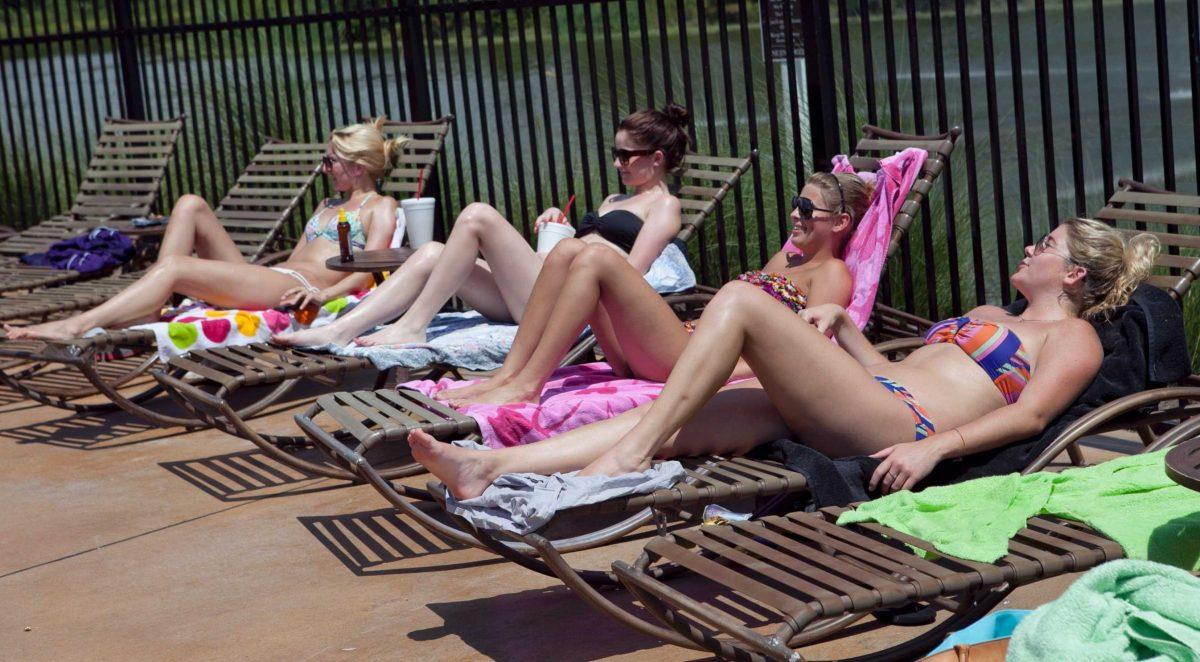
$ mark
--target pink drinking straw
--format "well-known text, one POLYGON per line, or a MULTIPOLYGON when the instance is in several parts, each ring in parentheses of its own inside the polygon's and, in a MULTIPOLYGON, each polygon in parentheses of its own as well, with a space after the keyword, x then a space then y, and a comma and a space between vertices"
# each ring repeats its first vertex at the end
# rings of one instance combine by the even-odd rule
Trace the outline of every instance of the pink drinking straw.
POLYGON ((421 198, 423 187, 423 180, 424 170, 419 171, 416 192, 416 198, 421 198))
POLYGON ((565 223, 572 205, 575 199, 575 195, 572 194, 569 199, 563 211, 559 223, 565 223))

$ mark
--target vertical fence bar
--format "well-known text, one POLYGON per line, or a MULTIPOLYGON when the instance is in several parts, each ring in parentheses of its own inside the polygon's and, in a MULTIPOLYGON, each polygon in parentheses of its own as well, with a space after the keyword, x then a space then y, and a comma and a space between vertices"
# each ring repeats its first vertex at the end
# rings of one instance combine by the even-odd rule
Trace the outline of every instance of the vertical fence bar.
MULTIPOLYGON (((489 54, 494 120, 496 131, 498 155, 501 172, 508 176, 506 152, 502 147, 502 142, 505 131, 502 125, 504 104, 501 100, 499 81, 499 73, 497 69, 497 52, 493 27, 492 12, 488 11, 484 14, 487 19, 487 38, 489 54)), ((511 197, 507 188, 503 192, 505 211, 505 215, 511 222, 515 220, 513 213, 511 197)))
MULTIPOLYGON (((738 0, 741 53, 743 64, 742 68, 745 73, 743 82, 746 101, 746 112, 749 118, 747 135, 749 149, 759 149, 757 107, 755 101, 755 85, 750 44, 750 32, 748 24, 748 9, 746 0, 738 0)), ((758 246, 758 264, 765 264, 769 255, 774 251, 769 250, 766 230, 767 222, 764 204, 762 174, 760 168, 753 168, 749 173, 752 178, 755 214, 753 216, 757 232, 758 246)), ((744 224, 744 218, 739 211, 739 224, 744 224)), ((731 156, 740 157, 742 153, 735 151, 731 156)))
POLYGON ((122 89, 126 115, 133 119, 145 119, 144 100, 138 64, 139 59, 136 35, 136 27, 134 23, 130 0, 111 0, 116 24, 116 45, 119 57, 122 85, 122 89))
POLYGON ((965 151, 966 174, 973 273, 976 305, 982 304, 986 299, 986 277, 984 269, 983 240, 980 219, 979 187, 976 170, 977 166, 974 127, 974 107, 971 86, 971 72, 969 52, 970 44, 967 34, 965 0, 955 0, 956 48, 959 65, 961 107, 963 111, 962 121, 964 132, 963 146, 965 151))
MULTIPOLYGON (((545 208, 543 201, 541 168, 539 155, 538 136, 539 131, 535 121, 531 77, 528 59, 528 49, 523 8, 517 6, 516 13, 519 55, 527 127, 525 132, 528 136, 530 161, 532 170, 531 186, 532 190, 533 210, 526 206, 524 215, 526 219, 531 213, 536 214, 545 208)), ((544 69, 539 63, 539 70, 544 84, 544 69)), ((520 141, 520 134, 513 136, 514 140, 520 141)), ((555 187, 553 180, 555 175, 551 174, 551 185, 555 187)), ((549 122, 548 116, 543 113, 543 117, 549 122)), ((512 74, 510 69, 510 80, 512 74)), ((545 96, 543 91, 543 101, 545 96)))
MULTIPOLYGON (((622 0, 617 3, 620 26, 621 42, 624 65, 626 88, 625 106, 613 110, 622 115, 627 111, 638 107, 636 92, 635 69, 633 63, 633 50, 631 42, 631 29, 627 9, 627 2, 622 0)), ((602 7, 608 7, 606 2, 602 7)))
MULTIPOLYGON (((514 145, 516 149, 510 150, 515 155, 519 205, 518 210, 521 221, 522 233, 527 240, 532 237, 526 186, 522 139, 513 72, 513 61, 507 9, 499 12, 504 54, 504 60, 507 73, 505 77, 507 82, 508 102, 505 107, 512 109, 510 114, 512 134, 509 139, 509 143, 514 145)), ((515 221, 515 218, 510 217, 510 221, 515 221)))
MULTIPOLYGON (((211 103, 216 104, 222 96, 227 97, 228 91, 223 86, 219 86, 216 72, 212 41, 215 36, 220 44, 220 35, 212 31, 204 31, 205 55, 208 68, 207 76, 211 92, 211 103)), ((222 136, 218 129, 216 140, 208 145, 208 149, 216 152, 219 165, 219 180, 222 184, 216 189, 221 192, 228 189, 228 184, 237 176, 231 170, 226 160, 226 154, 230 141, 228 135, 222 136)), ((209 17, 205 11, 202 20, 216 22, 216 16, 209 17)), ((214 8, 207 3, 200 3, 198 7, 214 8)))
POLYGON ((1172 118, 1169 62, 1165 4, 1164 0, 1154 0, 1155 30, 1155 38, 1157 59, 1159 103, 1162 147, 1162 160, 1164 172, 1164 187, 1170 190, 1175 190, 1176 184, 1174 157, 1174 138, 1172 118))
POLYGON ((995 228, 1001 299, 1007 301, 1010 297, 1009 281, 1004 277, 1009 271, 1005 206, 1005 195, 1003 183, 1003 167, 1000 148, 1001 140, 998 123, 994 39, 990 0, 980 0, 983 36, 985 80, 989 130, 989 153, 991 165, 995 228))
MULTIPOLYGON (((739 143, 735 127, 737 122, 730 57, 728 23, 723 15, 718 22, 718 35, 720 44, 722 68, 722 83, 725 111, 725 120, 731 153, 735 155, 739 153, 739 143)), ((738 271, 744 271, 749 268, 746 241, 746 234, 742 198, 735 193, 733 197, 735 205, 735 232, 737 240, 738 271)), ((725 5, 718 5, 720 11, 725 12, 725 5)))
MULTIPOLYGON (((74 48, 75 39, 58 38, 57 42, 59 47, 57 60, 58 68, 58 79, 61 83, 62 96, 55 95, 57 100, 55 104, 61 114, 65 107, 66 117, 59 116, 60 129, 69 126, 68 133, 64 134, 60 132, 59 137, 63 142, 60 149, 59 180, 64 183, 76 181, 81 174, 80 156, 77 147, 79 143, 79 134, 75 109, 80 107, 80 100, 72 99, 72 90, 68 79, 66 46, 69 41, 74 48), (62 152, 69 152, 75 176, 65 178, 61 177, 66 167, 66 155, 62 152)), ((52 9, 55 29, 61 34, 63 24, 58 3, 54 2, 49 5, 52 9)), ((49 11, 43 11, 44 34, 50 34, 49 11)), ((67 199, 71 198, 68 192, 67 199)), ((56 91, 59 86, 55 84, 56 91)))
MULTIPOLYGON (((784 180, 779 122, 777 109, 779 108, 776 90, 775 63, 772 53, 765 53, 766 60, 764 69, 767 98, 770 144, 772 155, 771 161, 774 186, 777 228, 781 244, 789 234, 786 225, 791 210, 785 207, 785 189, 787 185, 784 180)), ((768 44, 773 43, 770 22, 763 22, 764 42, 768 44)))
MULTIPOLYGON (((1135 18, 1133 2, 1127 1, 1123 3, 1123 25, 1125 49, 1125 63, 1128 118, 1130 134, 1130 144, 1131 164, 1133 178, 1139 181, 1144 179, 1143 159, 1141 133, 1140 109, 1135 18)), ((1143 225, 1138 224, 1140 230, 1143 225)))
MULTIPOLYGON (((41 50, 36 42, 32 46, 36 69, 39 103, 43 108, 52 103, 55 109, 43 111, 44 122, 50 129, 52 135, 61 136, 61 105, 52 101, 51 88, 47 88, 48 83, 52 85, 53 71, 45 61, 51 58, 49 43, 46 47, 46 57, 42 56, 41 50)), ((48 193, 53 197, 55 208, 60 209, 64 207, 61 180, 57 173, 56 164, 61 160, 50 141, 46 140, 37 147, 47 161, 47 169, 50 175, 49 180, 43 180, 43 184, 49 187, 48 193)), ((39 29, 35 22, 33 12, 22 12, 28 14, 30 34, 38 35, 39 29)))
POLYGON ((859 129, 854 104, 854 92, 853 65, 850 47, 850 41, 846 0, 837 0, 837 7, 840 49, 842 64, 841 71, 844 106, 847 150, 852 149, 859 129))
MULTIPOLYGON (((589 76, 591 97, 592 118, 594 125, 593 138, 595 142, 596 162, 599 168, 597 172, 600 185, 600 196, 606 198, 609 193, 608 177, 604 173, 604 142, 606 134, 603 127, 602 117, 602 104, 597 76, 589 76)), ((583 5, 584 26, 589 68, 596 71, 597 63, 595 41, 593 37, 593 26, 590 5, 583 5)), ((584 148, 583 158, 585 164, 590 160, 584 148)), ((592 202, 598 208, 601 201, 597 199, 592 202)), ((610 73, 613 68, 609 67, 610 73)))
MULTIPOLYGON (((706 14, 704 0, 697 0, 697 13, 699 33, 704 106, 706 114, 707 128, 707 150, 714 150, 717 144, 716 127, 713 104, 712 75, 710 61, 706 14)), ((727 243, 723 209, 718 205, 715 226, 717 238, 717 252, 719 269, 718 280, 723 282, 729 279, 730 273, 726 251, 727 243)), ((710 282, 711 275, 706 269, 707 264, 705 260, 708 243, 705 236, 700 235, 702 279, 706 282, 710 282)))
POLYGON ((795 48, 796 38, 794 27, 793 12, 794 2, 783 2, 784 9, 786 32, 786 52, 787 86, 789 102, 789 114, 793 146, 793 153, 797 166, 792 189, 798 192, 803 188, 803 183, 806 179, 803 155, 802 136, 799 105, 799 78, 797 74, 797 56, 802 54, 797 53, 795 48))
MULTIPOLYGON (((551 53, 555 75, 555 91, 558 101, 559 123, 561 142, 561 155, 558 159, 551 157, 550 162, 552 171, 556 169, 553 165, 558 164, 565 168, 564 179, 564 195, 568 198, 575 191, 579 190, 579 183, 575 178, 574 162, 575 152, 571 143, 571 134, 567 109, 568 103, 564 85, 565 72, 562 64, 561 39, 555 28, 558 22, 558 8, 552 7, 548 9, 551 38, 551 53)), ((557 190, 552 193, 556 201, 562 201, 557 190)), ((576 93, 575 105, 579 105, 582 101, 576 93)), ((575 217, 573 212, 568 220, 572 222, 575 217)), ((569 15, 572 10, 568 7, 566 11, 569 15)))
POLYGON ((22 229, 36 221, 28 217, 24 192, 30 187, 21 185, 28 180, 28 168, 22 168, 22 160, 19 155, 27 156, 26 135, 17 126, 13 118, 13 108, 17 105, 12 101, 20 96, 16 91, 16 58, 12 55, 16 47, 7 46, 0 50, 0 89, 4 96, 5 126, 9 132, 10 140, 6 145, 12 156, 6 155, 9 164, 2 176, 6 189, 11 180, 14 193, 5 197, 6 214, 15 228, 22 229), (13 83, 14 92, 9 91, 10 79, 13 83), (9 70, 10 63, 13 70, 10 75, 9 70))
POLYGON ((1083 138, 1081 125, 1077 58, 1076 49, 1075 22, 1073 0, 1063 0, 1064 40, 1066 59, 1066 70, 1068 82, 1068 101, 1075 203, 1075 215, 1082 216, 1087 213, 1087 207, 1083 150, 1083 138))
MULTIPOLYGON (((1191 103, 1193 128, 1193 155, 1200 155, 1200 5, 1194 2, 1187 3, 1187 22, 1191 84, 1191 103)), ((1197 175, 1197 183, 1200 184, 1200 175, 1197 175)))
POLYGON ((1050 87, 1047 38, 1046 33, 1046 17, 1044 3, 1034 3, 1037 59, 1040 100, 1040 112, 1042 128, 1043 159, 1048 219, 1048 230, 1057 227, 1059 220, 1057 195, 1058 191, 1057 182, 1053 130, 1053 118, 1050 87))
MULTIPOLYGON (((43 155, 41 149, 35 144, 31 145, 28 138, 37 134, 30 132, 29 124, 36 124, 36 119, 32 117, 33 109, 29 103, 19 105, 18 115, 20 122, 22 136, 26 137, 23 146, 27 177, 33 178, 37 185, 36 189, 39 193, 44 191, 47 181, 43 164, 43 155), (29 123, 25 122, 29 114, 29 123), (36 162, 36 176, 34 167, 36 162)), ((22 80, 25 84, 25 91, 18 91, 18 98, 31 99, 35 97, 33 90, 33 75, 30 68, 31 56, 27 47, 22 44, 18 57, 24 69, 24 76, 16 75, 18 86, 22 80)), ((25 213, 35 213, 37 218, 48 216, 47 201, 40 195, 30 195, 30 204, 25 213)), ((6 7, 8 24, 17 26, 18 33, 23 36, 24 31, 19 17, 14 21, 10 9, 6 7)), ((56 200, 54 204, 61 209, 61 204, 56 200)), ((32 58, 36 58, 35 52, 32 58)))
MULTIPOLYGON (((475 201, 479 200, 481 195, 478 174, 479 169, 476 163, 476 155, 474 123, 474 110, 478 108, 482 100, 476 102, 471 99, 471 87, 468 82, 468 75, 463 36, 462 13, 456 13, 455 20, 456 53, 459 65, 460 75, 460 89, 463 99, 463 111, 460 119, 456 119, 456 128, 461 131, 461 122, 465 122, 465 133, 467 141, 467 157, 462 164, 456 164, 462 180, 463 168, 469 168, 471 179, 471 200, 475 201)), ((466 196, 460 192, 464 205, 467 200, 466 196)), ((477 55, 477 48, 473 43, 472 50, 477 55)), ((456 145, 461 141, 456 140, 456 145)))
MULTIPOLYGON (((947 251, 950 294, 950 307, 954 314, 962 313, 960 272, 954 189, 953 185, 952 168, 946 168, 942 175, 944 194, 943 208, 947 251)), ((948 100, 945 76, 945 64, 942 29, 941 0, 930 0, 930 20, 935 78, 935 88, 938 131, 947 131, 951 128, 947 110, 948 100)))
MULTIPOLYGON (((652 67, 651 48, 649 38, 649 22, 647 14, 645 0, 637 2, 642 53, 644 83, 646 96, 646 107, 656 107, 654 91, 656 86, 652 67)), ((660 38, 665 40, 666 36, 664 33, 660 38)))
MULTIPOLYGON (((545 124, 547 174, 550 185, 550 206, 564 204, 558 184, 558 173, 561 166, 566 168, 564 187, 568 190, 571 186, 570 171, 570 159, 564 143, 563 150, 556 150, 554 140, 553 120, 554 116, 550 107, 550 95, 549 84, 547 80, 545 51, 543 43, 543 32, 540 8, 532 7, 534 31, 535 55, 537 63, 539 89, 541 100, 541 116, 545 124)), ((539 184, 536 208, 538 212, 544 209, 541 196, 541 188, 539 184)), ((560 94, 559 99, 560 110, 565 106, 560 94)), ((561 77, 556 67, 555 72, 556 78, 561 77)), ((550 8, 551 17, 553 17, 553 8, 550 8)))
MULTIPOLYGON (((487 186, 488 202, 495 206, 499 205, 495 192, 494 179, 492 175, 492 165, 490 143, 486 117, 483 113, 485 98, 485 93, 480 56, 480 41, 478 35, 476 12, 471 11, 469 15, 469 25, 471 37, 474 69, 477 92, 477 102, 475 106, 480 111, 480 125, 484 158, 483 176, 487 186)), ((491 59, 492 49, 489 40, 489 59, 491 59)), ((477 166, 474 170, 480 170, 477 166)))
POLYGON ((1021 214, 1022 242, 1026 246, 1033 242, 1032 214, 1030 195, 1024 97, 1019 25, 1017 21, 1018 13, 1017 0, 1008 0, 1006 17, 1008 26, 1010 63, 1012 73, 1011 77, 1014 103, 1014 117, 1016 125, 1015 136, 1016 144, 1018 191, 1021 214))
MULTIPOLYGON (((897 62, 894 29, 895 25, 891 0, 883 0, 882 4, 886 69, 889 110, 892 128, 899 131, 904 129, 901 123, 897 62)), ((891 286, 894 279, 890 277, 884 280, 882 289, 884 300, 894 305, 900 303, 901 307, 913 310, 914 303, 911 237, 907 232, 902 238, 900 246, 901 280, 903 302, 895 302, 891 286)))
MULTIPOLYGON (((915 133, 922 135, 925 131, 922 80, 920 65, 920 53, 916 9, 914 3, 907 3, 906 8, 907 46, 912 84, 912 93, 914 128, 915 133)), ((928 204, 922 206, 922 246, 924 257, 927 315, 928 319, 940 319, 938 296, 937 272, 938 266, 933 244, 934 230, 928 204)))
MULTIPOLYGON (((869 123, 878 124, 873 51, 873 41, 871 35, 871 25, 868 0, 859 0, 859 12, 861 36, 863 72, 864 74, 866 103, 869 123)), ((898 130, 898 126, 891 127, 898 130)), ((850 141, 853 145, 854 138, 850 141)))
POLYGON ((665 100, 669 102, 675 101, 673 90, 673 74, 674 70, 671 65, 671 60, 666 19, 666 11, 665 0, 657 0, 657 14, 659 34, 661 66, 665 100))
POLYGON ((828 3, 824 0, 809 0, 801 3, 802 34, 804 39, 809 107, 809 117, 814 169, 823 170, 838 151, 838 115, 836 103, 836 82, 834 74, 832 44, 830 38, 832 28, 828 3))
MULTIPOLYGON (((587 141, 583 134, 586 126, 583 108, 584 104, 584 97, 582 89, 579 62, 580 58, 576 36, 575 23, 575 9, 572 5, 564 9, 566 15, 568 43, 570 54, 572 86, 575 102, 576 121, 579 134, 579 145, 578 152, 583 181, 585 198, 591 204, 598 206, 592 191, 592 179, 590 169, 590 160, 587 154, 587 141)), ((595 76, 590 76, 592 83, 593 95, 595 99, 595 76)), ((572 221, 576 218, 576 212, 572 212, 572 221)))
POLYGON ((1104 0, 1093 0, 1094 53, 1097 79, 1097 98, 1099 121, 1101 156, 1101 164, 1105 199, 1110 198, 1114 191, 1115 183, 1113 170, 1112 137, 1109 116, 1108 82, 1106 49, 1098 46, 1107 43, 1104 22, 1104 0))

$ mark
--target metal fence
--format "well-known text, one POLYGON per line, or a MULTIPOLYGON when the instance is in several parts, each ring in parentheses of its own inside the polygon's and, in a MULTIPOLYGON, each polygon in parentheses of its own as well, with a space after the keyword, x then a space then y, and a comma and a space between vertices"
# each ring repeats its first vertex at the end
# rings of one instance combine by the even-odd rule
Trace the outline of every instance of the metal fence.
POLYGON ((788 231, 786 202, 813 166, 852 146, 862 123, 931 134, 961 124, 966 132, 942 186, 890 271, 884 296, 904 308, 935 316, 1010 296, 1007 274, 1025 245, 1067 215, 1096 210, 1121 175, 1184 191, 1196 191, 1195 156, 1200 149, 1200 19, 1196 1, 1040 2, 837 0, 682 0, 611 1, 208 0, 180 4, 169 0, 50 1, 0 9, 0 156, 0 221, 23 226, 68 207, 104 115, 162 118, 187 114, 184 136, 160 198, 162 208, 186 191, 217 201, 265 137, 320 141, 332 127, 377 114, 420 119, 450 114, 456 117, 435 185, 442 236, 458 209, 475 199, 493 203, 527 235, 536 213, 573 195, 592 207, 620 186, 607 156, 613 130, 623 113, 672 100, 690 108, 695 151, 733 156, 759 149, 760 163, 690 248, 703 281, 715 283, 763 263, 788 231))

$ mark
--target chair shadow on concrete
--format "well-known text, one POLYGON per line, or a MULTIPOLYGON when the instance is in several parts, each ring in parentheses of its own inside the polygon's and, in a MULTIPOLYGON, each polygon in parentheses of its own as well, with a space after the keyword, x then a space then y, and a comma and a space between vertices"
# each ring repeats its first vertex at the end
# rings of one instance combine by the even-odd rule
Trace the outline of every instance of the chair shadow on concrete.
POLYGON ((13 441, 19 444, 43 444, 63 448, 87 451, 106 450, 168 438, 179 434, 178 430, 166 430, 156 425, 147 423, 125 412, 115 412, 106 414, 70 414, 61 418, 0 430, 0 441, 13 441))
POLYGON ((391 508, 327 516, 303 516, 296 519, 348 569, 357 576, 397 575, 475 567, 502 562, 496 557, 455 562, 455 557, 443 558, 445 554, 470 548, 443 540, 419 526, 411 523, 391 508), (413 563, 421 559, 431 560, 437 563, 413 563))
POLYGON ((160 466, 198 489, 223 502, 239 502, 326 491, 340 488, 349 485, 343 482, 314 477, 276 462, 260 451, 255 449, 186 460, 159 462, 160 466))
MULTIPOLYGON (((552 659, 566 661, 587 661, 634 653, 660 647, 662 643, 632 630, 594 611, 561 584, 547 588, 533 589, 473 600, 427 604, 428 608, 444 620, 442 626, 408 632, 408 638, 417 641, 432 641, 446 637, 455 637, 487 659, 503 660, 552 659)), ((626 591, 608 594, 626 608, 633 602, 626 591)), ((706 654, 695 652, 695 659, 706 659, 706 654)))

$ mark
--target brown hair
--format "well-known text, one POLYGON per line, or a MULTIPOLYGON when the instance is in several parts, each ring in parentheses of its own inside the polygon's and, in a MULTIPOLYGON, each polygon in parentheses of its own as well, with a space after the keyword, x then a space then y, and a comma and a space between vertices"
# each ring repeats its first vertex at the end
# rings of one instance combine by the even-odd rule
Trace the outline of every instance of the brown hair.
POLYGON ((868 208, 875 188, 873 184, 854 174, 817 172, 810 176, 805 185, 814 185, 821 190, 826 206, 838 213, 845 211, 851 218, 851 233, 855 230, 868 208))
POLYGON ((334 130, 331 134, 329 142, 333 152, 343 159, 363 166, 372 179, 379 179, 385 174, 408 139, 403 136, 393 139, 386 139, 381 131, 386 121, 386 117, 380 117, 372 121, 351 125, 334 130))
POLYGON ((1105 316, 1117 307, 1125 304, 1137 286, 1149 276, 1159 249, 1159 240, 1152 235, 1144 233, 1133 236, 1127 240, 1114 228, 1100 221, 1084 218, 1070 218, 1062 223, 1068 227, 1067 251, 1071 261, 1087 270, 1077 304, 1081 317, 1088 319, 1105 316))
POLYGON ((668 171, 672 171, 679 167, 690 146, 690 139, 687 133, 689 114, 687 109, 675 103, 667 103, 661 110, 651 109, 638 110, 623 118, 618 125, 618 131, 627 131, 636 143, 647 148, 661 150, 665 156, 665 165, 668 171))

